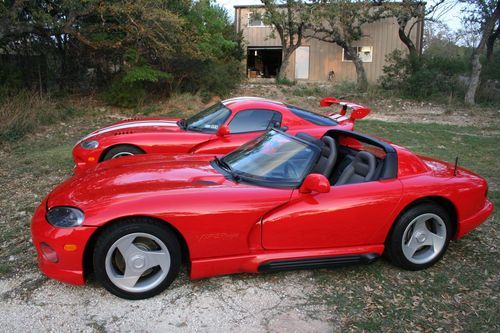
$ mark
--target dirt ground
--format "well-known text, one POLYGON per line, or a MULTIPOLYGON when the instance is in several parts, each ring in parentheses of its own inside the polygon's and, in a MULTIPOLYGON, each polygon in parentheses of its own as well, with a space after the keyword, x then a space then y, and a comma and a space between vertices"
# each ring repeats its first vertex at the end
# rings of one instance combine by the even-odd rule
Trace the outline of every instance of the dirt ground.
MULTIPOLYGON (((71 286, 46 278, 38 271, 29 233, 31 214, 42 198, 57 184, 71 173, 71 147, 76 140, 89 131, 137 112, 166 115, 190 114, 199 109, 205 103, 185 101, 188 97, 159 103, 154 107, 137 111, 121 111, 90 102, 84 116, 46 127, 18 142, 0 146, 0 332, 138 332, 309 332, 384 331, 391 332, 500 331, 499 312, 500 278, 498 218, 494 216, 477 230, 457 243, 453 242, 443 260, 430 269, 419 272, 409 272, 393 267, 384 258, 368 266, 361 265, 343 268, 266 274, 242 274, 189 281, 185 269, 169 289, 157 297, 140 301, 128 301, 114 297, 93 281, 82 287, 71 286)), ((492 108, 473 109, 457 108, 431 103, 408 102, 396 99, 378 99, 371 96, 345 96, 360 101, 375 108, 369 119, 400 124, 422 123, 438 126, 446 124, 459 133, 464 126, 477 127, 476 135, 484 134, 490 140, 499 137, 499 110, 492 108)), ((327 87, 286 87, 246 84, 234 95, 264 96, 319 110, 317 106, 321 96, 329 92, 327 87)), ((487 169, 489 180, 498 181, 498 171, 487 169)), ((374 122, 370 128, 375 130, 382 125, 374 122)), ((463 149, 476 149, 472 146, 463 149)))

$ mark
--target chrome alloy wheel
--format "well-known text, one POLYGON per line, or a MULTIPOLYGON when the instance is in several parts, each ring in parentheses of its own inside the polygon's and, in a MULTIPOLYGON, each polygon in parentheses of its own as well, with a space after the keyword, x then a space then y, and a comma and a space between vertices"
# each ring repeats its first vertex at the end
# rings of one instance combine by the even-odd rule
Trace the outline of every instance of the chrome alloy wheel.
POLYGON ((439 255, 443 250, 446 242, 447 234, 446 225, 441 217, 432 213, 425 213, 414 218, 408 225, 404 231, 401 244, 403 253, 407 260, 416 264, 425 264, 431 261, 439 255))
POLYGON ((134 154, 130 152, 124 151, 125 152, 120 152, 115 154, 110 158, 113 159, 114 159, 126 156, 133 156, 134 154))
POLYGON ((149 291, 158 286, 166 277, 170 269, 171 261, 171 257, 167 247, 160 239, 150 234, 144 233, 131 233, 120 238, 110 247, 106 255, 105 262, 105 267, 106 273, 112 283, 119 288, 126 291, 136 293, 149 291))

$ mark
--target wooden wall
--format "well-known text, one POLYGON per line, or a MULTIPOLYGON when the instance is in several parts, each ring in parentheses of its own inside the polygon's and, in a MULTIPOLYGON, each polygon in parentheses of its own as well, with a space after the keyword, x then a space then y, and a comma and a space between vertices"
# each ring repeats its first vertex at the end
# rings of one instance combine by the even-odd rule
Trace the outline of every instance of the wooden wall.
MULTIPOLYGON (((398 26, 395 18, 390 18, 363 26, 363 32, 364 36, 361 40, 354 43, 355 46, 373 46, 373 51, 372 62, 365 62, 364 65, 369 82, 375 83, 383 73, 382 69, 385 63, 385 56, 396 49, 400 49, 406 52, 406 48, 400 40, 398 36, 398 26)), ((355 68, 352 62, 342 61, 342 49, 335 44, 323 42, 315 39, 308 39, 303 42, 303 46, 310 46, 309 75, 309 81, 326 81, 331 70, 335 72, 335 81, 350 80, 356 80, 355 68)), ((248 14, 259 9, 244 7, 237 7, 235 10, 235 25, 237 30, 243 32, 245 48, 250 47, 281 46, 278 35, 274 38, 270 37, 272 31, 271 27, 248 27, 248 14)), ((413 29, 411 37, 419 48, 420 46, 422 24, 417 24, 413 29)), ((292 54, 290 66, 286 75, 293 80, 295 67, 295 56, 292 54)))

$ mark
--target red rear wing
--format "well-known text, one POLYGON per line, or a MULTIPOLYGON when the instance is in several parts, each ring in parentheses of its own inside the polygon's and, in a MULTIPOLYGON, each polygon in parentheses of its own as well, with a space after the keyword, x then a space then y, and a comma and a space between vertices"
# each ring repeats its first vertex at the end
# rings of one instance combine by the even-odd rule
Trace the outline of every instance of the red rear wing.
POLYGON ((349 119, 353 121, 357 119, 362 119, 368 115, 371 111, 371 109, 365 106, 355 103, 347 101, 339 100, 333 97, 324 97, 320 102, 320 107, 327 107, 333 104, 340 105, 342 106, 341 110, 339 114, 333 113, 329 115, 334 117, 331 118, 334 119, 341 120, 340 117, 345 117, 348 109, 352 109, 349 119))

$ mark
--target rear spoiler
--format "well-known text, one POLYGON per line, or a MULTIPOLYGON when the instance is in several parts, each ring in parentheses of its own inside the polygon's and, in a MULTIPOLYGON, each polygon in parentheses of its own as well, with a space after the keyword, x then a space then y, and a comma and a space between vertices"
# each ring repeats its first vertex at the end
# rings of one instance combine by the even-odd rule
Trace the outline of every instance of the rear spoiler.
POLYGON ((348 119, 354 121, 358 119, 362 119, 368 115, 371 111, 371 109, 365 106, 355 103, 347 101, 339 100, 333 97, 324 97, 320 102, 320 107, 327 107, 333 104, 340 105, 342 106, 341 110, 339 114, 333 113, 329 115, 332 119, 340 121, 343 120, 347 120, 346 114, 348 109, 351 109, 351 113, 348 119), (343 117, 345 119, 340 119, 343 117))

